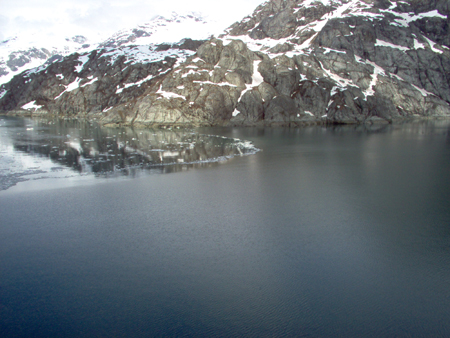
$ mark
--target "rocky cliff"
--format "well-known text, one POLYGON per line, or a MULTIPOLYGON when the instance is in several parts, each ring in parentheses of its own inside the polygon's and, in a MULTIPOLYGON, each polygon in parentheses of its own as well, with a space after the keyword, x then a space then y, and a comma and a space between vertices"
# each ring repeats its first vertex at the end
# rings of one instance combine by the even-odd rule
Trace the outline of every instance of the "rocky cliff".
POLYGON ((123 29, 106 38, 99 36, 86 37, 81 35, 69 36, 64 31, 60 32, 34 32, 30 34, 22 33, 16 36, 0 42, 0 85, 10 81, 14 76, 27 70, 41 66, 50 58, 54 56, 67 56, 74 53, 84 54, 96 49, 126 47, 124 46, 158 44, 162 42, 176 42, 186 37, 199 40, 208 38, 216 27, 215 21, 209 21, 200 15, 192 12, 183 15, 173 12, 168 17, 157 16, 145 23, 129 29, 123 29))
POLYGON ((97 119, 104 123, 147 124, 232 125, 297 125, 313 123, 358 123, 389 122, 401 119, 424 116, 450 116, 450 27, 449 23, 450 5, 447 0, 420 1, 356 0, 273 0, 260 5, 252 15, 233 25, 217 38, 213 38, 198 47, 195 41, 187 40, 175 46, 168 45, 131 47, 126 51, 116 48, 97 50, 88 55, 75 54, 29 72, 22 73, 0 89, 0 109, 6 111, 19 111, 28 110, 38 113, 85 116, 97 119), (148 47, 153 57, 129 57, 148 47))
POLYGON ((16 75, 21 73, 26 70, 37 67, 45 63, 46 60, 56 55, 64 56, 69 55, 75 52, 85 52, 96 47, 91 48, 91 42, 85 36, 78 35, 68 38, 54 38, 47 41, 43 36, 36 40, 34 36, 30 36, 14 37, 0 42, 0 84, 8 82, 16 75))

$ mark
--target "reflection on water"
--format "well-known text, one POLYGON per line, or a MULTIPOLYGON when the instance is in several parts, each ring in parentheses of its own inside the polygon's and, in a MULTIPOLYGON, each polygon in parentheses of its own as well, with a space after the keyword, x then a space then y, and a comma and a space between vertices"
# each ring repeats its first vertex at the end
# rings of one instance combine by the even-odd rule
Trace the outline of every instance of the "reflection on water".
MULTIPOLYGON (((60 185, 81 179, 43 180, 0 192, 0 337, 192 337, 450 337, 450 142, 450 121, 430 121, 403 124, 363 126, 320 126, 305 128, 204 128, 202 132, 249 140, 264 151, 209 170, 191 170, 188 174, 158 175, 138 180, 95 180, 109 184, 87 184, 83 187, 33 191, 30 186, 60 185)), ((146 143, 156 132, 97 128, 73 123, 74 129, 45 124, 42 131, 28 121, 12 120, 9 128, 0 128, 2 164, 14 155, 12 164, 43 171, 48 175, 78 175, 87 165, 79 159, 100 159, 100 154, 114 155, 115 164, 127 169, 125 162, 118 162, 119 142, 150 155, 161 155, 168 163, 177 161, 171 153, 186 151, 175 141, 172 149, 164 143, 146 143), (50 152, 35 156, 15 148, 35 144, 57 146, 71 152, 81 148, 74 170, 57 161, 66 157, 55 152, 56 161, 50 160, 50 152), (35 141, 21 144, 26 135, 35 141), (95 144, 95 132, 104 135, 95 144)), ((159 164, 158 170, 180 166, 159 164)), ((95 174, 87 174, 86 181, 95 179, 95 174)))
POLYGON ((90 173, 107 177, 121 175, 135 176, 141 173, 169 173, 200 166, 206 166, 238 156, 253 154, 258 151, 250 142, 218 136, 200 134, 194 130, 156 130, 125 128, 106 128, 89 122, 68 120, 38 120, 4 117, 0 117, 0 190, 4 190, 21 181, 49 177, 65 177, 90 173))

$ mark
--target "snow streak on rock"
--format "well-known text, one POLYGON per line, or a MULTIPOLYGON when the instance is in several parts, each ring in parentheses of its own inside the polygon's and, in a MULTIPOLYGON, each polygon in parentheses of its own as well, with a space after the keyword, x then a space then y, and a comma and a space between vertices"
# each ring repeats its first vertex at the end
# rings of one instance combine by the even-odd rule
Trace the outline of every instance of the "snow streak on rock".
MULTIPOLYGON (((82 114, 96 118, 105 123, 124 123, 198 125, 298 125, 314 123, 359 123, 386 122, 420 116, 450 116, 450 102, 450 32, 448 28, 448 0, 437 0, 432 3, 412 1, 332 0, 271 0, 262 4, 250 15, 226 29, 218 38, 212 37, 203 44, 190 40, 183 40, 178 43, 135 45, 136 41, 151 41, 157 37, 154 29, 140 29, 123 31, 91 53, 81 53, 30 71, 0 91, 0 110, 25 109, 31 101, 42 108, 36 111, 55 111, 62 114, 82 114), (49 82, 46 90, 32 89, 45 82, 49 82), (17 88, 23 89, 19 95, 17 88)), ((163 31, 176 21, 158 18, 151 23, 163 31)), ((194 16, 187 21, 197 24, 203 20, 194 16)))

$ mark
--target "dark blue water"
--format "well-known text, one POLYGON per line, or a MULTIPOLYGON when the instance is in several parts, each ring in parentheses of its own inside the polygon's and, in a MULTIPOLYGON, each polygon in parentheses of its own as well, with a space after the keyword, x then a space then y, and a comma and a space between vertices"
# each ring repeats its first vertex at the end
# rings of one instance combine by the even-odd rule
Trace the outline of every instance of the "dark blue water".
POLYGON ((45 178, 23 182, 0 192, 0 336, 5 337, 144 337, 152 336, 219 337, 247 336, 252 337, 296 336, 315 337, 448 337, 450 333, 450 137, 450 122, 429 122, 368 128, 350 127, 287 129, 202 129, 201 134, 213 134, 250 141, 262 151, 250 156, 236 157, 212 166, 193 168, 163 175, 139 175, 135 178, 106 178, 93 175, 65 178, 45 178))

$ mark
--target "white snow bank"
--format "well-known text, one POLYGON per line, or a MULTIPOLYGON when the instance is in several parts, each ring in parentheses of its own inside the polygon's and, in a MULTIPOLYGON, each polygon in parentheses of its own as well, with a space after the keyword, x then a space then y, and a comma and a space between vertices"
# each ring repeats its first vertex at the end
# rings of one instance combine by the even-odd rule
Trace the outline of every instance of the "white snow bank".
POLYGON ((98 79, 99 78, 95 78, 90 81, 80 86, 83 87, 84 87, 93 83, 97 81, 98 79))
POLYGON ((172 92, 167 92, 162 90, 162 84, 159 89, 156 93, 156 94, 160 94, 162 97, 167 98, 180 98, 184 100, 186 100, 186 97, 172 92))
POLYGON ((424 37, 427 41, 432 51, 436 53, 442 54, 443 52, 443 51, 436 48, 435 47, 436 43, 432 41, 426 37, 424 37))
POLYGON ((141 80, 134 83, 127 83, 121 88, 118 87, 116 91, 116 95, 117 94, 121 93, 124 89, 134 86, 139 86, 143 84, 145 82, 149 81, 155 77, 152 75, 150 75, 145 78, 141 80))
POLYGON ((188 50, 170 49, 166 51, 154 51, 155 46, 124 46, 126 47, 112 48, 106 49, 106 53, 103 53, 101 57, 109 58, 109 62, 111 65, 115 63, 118 58, 124 56, 126 59, 126 63, 146 63, 163 61, 167 57, 177 58, 178 59, 177 63, 184 62, 188 57, 193 55, 195 52, 188 50))
POLYGON ((404 13, 399 13, 394 11, 390 9, 386 10, 379 10, 382 12, 391 14, 399 18, 400 19, 395 19, 395 21, 399 26, 408 27, 411 22, 416 21, 420 19, 427 18, 434 18, 447 19, 448 17, 439 13, 437 10, 433 10, 433 11, 416 14, 412 12, 404 13))
POLYGON ((421 43, 416 39, 414 39, 414 49, 424 49, 425 47, 426 46, 422 43, 421 43))
POLYGON ((413 84, 411 84, 412 86, 422 94, 422 96, 427 97, 429 95, 434 95, 434 94, 429 92, 424 89, 420 88, 417 86, 413 84))
POLYGON ((81 62, 81 65, 75 66, 75 71, 78 73, 80 73, 82 70, 85 64, 89 61, 89 57, 88 54, 87 54, 80 56, 78 59, 79 62, 81 62))
POLYGON ((23 109, 27 109, 27 110, 31 109, 35 109, 36 110, 42 108, 42 106, 38 105, 36 105, 36 101, 31 101, 33 102, 30 102, 22 106, 23 109))
POLYGON ((376 46, 388 47, 405 51, 409 50, 409 48, 407 47, 402 46, 393 44, 382 40, 377 39, 375 45, 376 46))
POLYGON ((261 61, 259 60, 253 62, 253 67, 252 82, 252 86, 259 86, 264 80, 262 76, 258 70, 258 67, 261 61))
POLYGON ((225 86, 236 87, 238 86, 225 82, 220 83, 216 83, 209 81, 193 81, 193 83, 206 84, 218 86, 225 86))

